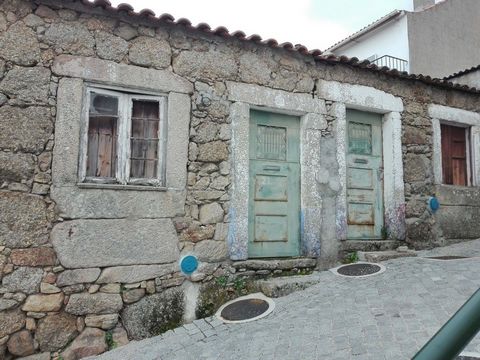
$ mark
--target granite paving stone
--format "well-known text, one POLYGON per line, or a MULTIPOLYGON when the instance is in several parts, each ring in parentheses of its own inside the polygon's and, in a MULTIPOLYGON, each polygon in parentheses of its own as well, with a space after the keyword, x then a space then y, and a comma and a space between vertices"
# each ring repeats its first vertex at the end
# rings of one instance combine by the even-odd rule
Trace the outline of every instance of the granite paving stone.
MULTIPOLYGON (((410 359, 480 286, 480 260, 480 239, 442 248, 418 252, 418 257, 409 257, 394 259, 383 262, 387 269, 384 273, 366 278, 346 278, 337 276, 327 271, 319 273, 320 282, 308 288, 274 300, 276 304, 275 310, 265 318, 244 324, 223 324, 214 318, 202 319, 154 338, 133 343, 98 356, 97 360, 136 359, 141 360, 158 359, 181 360, 216 359, 243 360, 256 359, 269 360, 310 359, 395 360, 410 359), (470 259, 443 261, 429 260, 424 256, 467 255, 470 259)), ((480 352, 480 334, 466 347, 465 351, 480 352)))

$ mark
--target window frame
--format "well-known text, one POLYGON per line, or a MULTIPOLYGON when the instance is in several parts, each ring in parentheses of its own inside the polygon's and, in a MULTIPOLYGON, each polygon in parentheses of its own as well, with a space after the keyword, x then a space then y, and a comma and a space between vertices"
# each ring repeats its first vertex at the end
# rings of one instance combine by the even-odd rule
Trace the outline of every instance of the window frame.
POLYGON ((166 182, 166 161, 167 139, 167 109, 168 99, 166 94, 158 94, 146 93, 133 90, 92 84, 85 84, 82 114, 79 165, 79 183, 86 184, 101 184, 124 185, 158 187, 164 187, 166 182), (115 173, 115 178, 95 177, 87 176, 87 158, 88 144, 89 114, 91 95, 92 92, 117 97, 118 99, 117 144, 117 161, 115 173), (159 107, 158 146, 157 151, 158 155, 157 174, 155 178, 130 178, 131 146, 130 141, 132 120, 133 100, 158 101, 159 107))
MULTIPOLYGON (((440 127, 445 124, 445 126, 461 128, 465 130, 465 141, 466 181, 466 185, 447 184, 443 175, 444 174, 443 161, 444 155, 442 146, 440 146, 441 168, 441 184, 446 186, 469 187, 476 186, 473 177, 473 173, 472 154, 474 150, 472 146, 472 126, 464 123, 439 120, 440 127)), ((440 144, 442 144, 442 132, 440 129, 440 144)))
POLYGON ((432 103, 428 105, 428 114, 431 119, 433 134, 433 172, 435 185, 439 185, 449 187, 456 187, 465 189, 471 187, 480 187, 480 113, 473 111, 452 107, 432 103), (468 163, 470 167, 470 183, 466 186, 452 185, 444 184, 443 179, 442 153, 441 149, 441 124, 469 128, 469 135, 467 140, 469 151, 468 156, 468 163))

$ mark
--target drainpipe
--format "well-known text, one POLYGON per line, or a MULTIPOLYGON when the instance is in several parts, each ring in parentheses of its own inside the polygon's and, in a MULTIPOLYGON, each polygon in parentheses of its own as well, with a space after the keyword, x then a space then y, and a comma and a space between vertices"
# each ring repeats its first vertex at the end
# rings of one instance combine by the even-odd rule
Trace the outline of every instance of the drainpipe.
POLYGON ((443 326, 423 347, 411 360, 451 360, 456 358, 480 330, 480 289, 478 289, 470 298, 443 326))

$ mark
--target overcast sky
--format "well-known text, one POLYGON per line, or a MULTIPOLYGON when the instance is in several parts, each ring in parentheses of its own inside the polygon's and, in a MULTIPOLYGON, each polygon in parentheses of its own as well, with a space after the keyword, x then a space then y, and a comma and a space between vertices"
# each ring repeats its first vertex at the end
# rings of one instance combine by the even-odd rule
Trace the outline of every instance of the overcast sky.
POLYGON ((137 12, 146 7, 152 10, 157 14, 169 13, 177 19, 183 17, 187 18, 195 25, 201 22, 206 22, 213 28, 221 25, 227 27, 229 31, 242 30, 248 35, 256 33, 264 39, 273 38, 280 42, 300 43, 311 49, 317 48, 323 50, 331 45, 379 18, 396 9, 402 9, 411 10, 413 0, 265 0, 243 0, 237 1, 223 0, 110 0, 114 6, 125 1, 133 6, 137 12))

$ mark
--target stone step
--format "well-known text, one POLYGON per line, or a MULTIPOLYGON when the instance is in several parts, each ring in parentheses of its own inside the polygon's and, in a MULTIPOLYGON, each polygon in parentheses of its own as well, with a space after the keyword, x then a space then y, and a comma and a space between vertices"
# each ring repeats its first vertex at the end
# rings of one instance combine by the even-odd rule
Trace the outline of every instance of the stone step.
POLYGON ((417 255, 416 251, 412 250, 404 249, 399 250, 376 251, 372 252, 365 252, 361 251, 357 252, 358 258, 361 261, 376 263, 387 260, 405 257, 416 257, 417 255))
POLYGON ((400 246, 405 244, 405 242, 396 240, 346 240, 341 242, 340 243, 340 250, 347 252, 361 251, 365 252, 374 251, 381 251, 394 250, 400 246))
POLYGON ((240 270, 286 270, 310 268, 315 268, 318 260, 311 258, 292 258, 288 259, 254 259, 242 261, 237 261, 232 264, 235 269, 240 270))
POLYGON ((294 292, 305 289, 320 282, 320 277, 318 272, 314 272, 313 274, 307 275, 290 276, 282 277, 275 277, 256 281, 256 284, 262 293, 269 297, 275 298, 285 296, 294 292))

